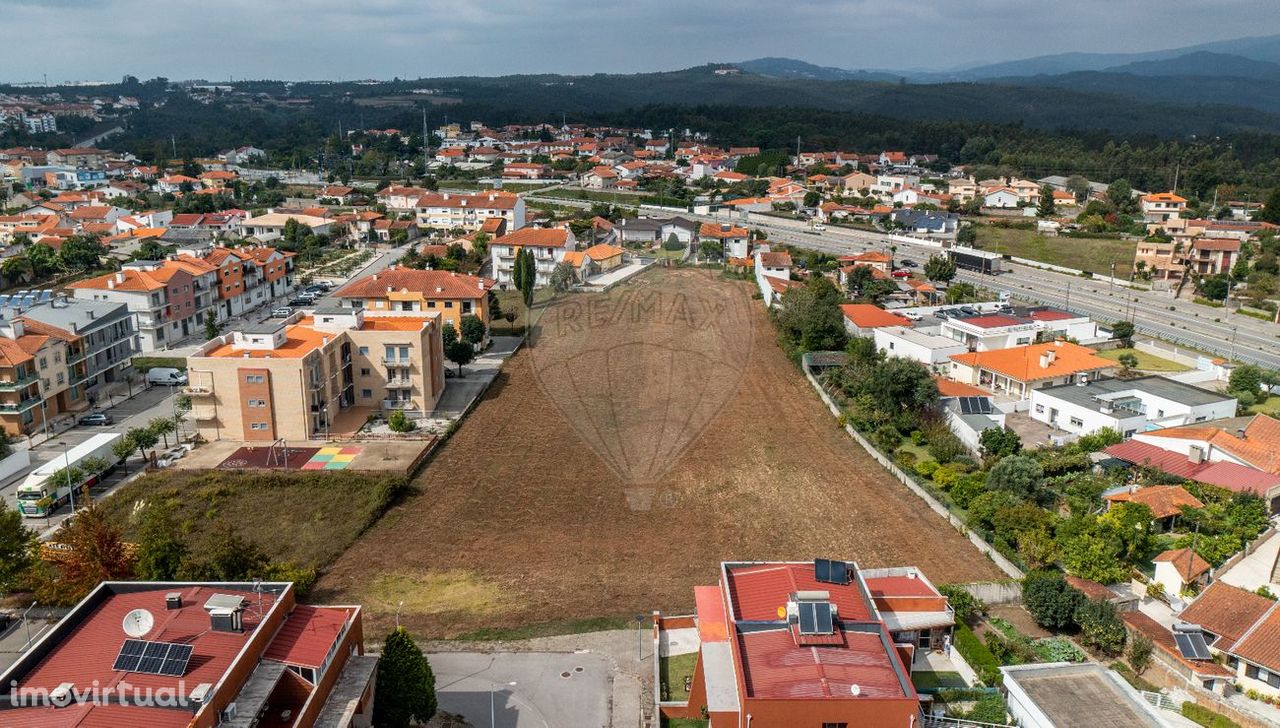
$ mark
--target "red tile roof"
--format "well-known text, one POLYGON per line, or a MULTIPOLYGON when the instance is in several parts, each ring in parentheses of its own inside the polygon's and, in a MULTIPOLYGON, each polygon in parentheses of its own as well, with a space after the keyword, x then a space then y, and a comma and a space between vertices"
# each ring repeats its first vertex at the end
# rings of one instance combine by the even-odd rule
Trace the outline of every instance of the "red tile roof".
POLYGON ((728 570, 730 603, 736 620, 778 620, 777 609, 785 606, 789 594, 799 591, 828 591, 841 619, 848 621, 870 620, 872 613, 855 584, 841 586, 816 581, 813 563, 776 563, 736 566, 728 570))
POLYGON ((292 665, 317 668, 322 666, 333 644, 340 638, 343 629, 355 608, 323 607, 300 605, 294 608, 264 653, 264 657, 292 665))
POLYGON ((1274 602, 1266 616, 1245 633, 1232 649, 1232 653, 1240 658, 1269 669, 1280 669, 1280 610, 1274 602))
POLYGON ((940 396, 944 397, 991 396, 990 392, 974 386, 948 379, 939 377, 935 377, 940 396))
POLYGON ((840 308, 845 318, 859 329, 895 326, 911 326, 911 320, 885 310, 872 304, 841 304, 840 308))
POLYGON ((958 319, 959 322, 968 324, 985 329, 1005 327, 1026 324, 1025 320, 1013 317, 996 314, 990 315, 978 316, 958 319))
POLYGON ((1162 519, 1180 515, 1184 507, 1199 509, 1205 507, 1202 502, 1179 485, 1153 485, 1141 488, 1134 492, 1125 491, 1106 496, 1107 500, 1114 503, 1129 502, 1145 505, 1151 510, 1155 518, 1162 519))
POLYGON ((904 690, 894 667, 896 653, 885 649, 879 633, 838 631, 836 636, 844 638, 838 648, 798 646, 790 630, 777 629, 760 632, 748 632, 738 636, 739 649, 748 668, 743 676, 748 696, 753 698, 798 699, 803 698, 856 699, 851 689, 856 684, 861 698, 913 697, 914 690, 904 690))
POLYGON ((1255 468, 1227 461, 1192 463, 1186 455, 1137 440, 1129 440, 1106 448, 1103 452, 1112 457, 1140 466, 1151 467, 1172 475, 1228 489, 1234 492, 1252 492, 1263 496, 1271 489, 1280 485, 1280 477, 1255 468))
POLYGON ((1183 657, 1174 640, 1172 632, 1144 613, 1137 611, 1121 613, 1121 617, 1129 628, 1147 636, 1166 657, 1192 670, 1199 675, 1207 677, 1232 677, 1235 673, 1210 660, 1190 660, 1183 657))
POLYGON ((535 228, 525 227, 502 236, 493 241, 492 245, 500 245, 563 248, 569 246, 570 234, 566 228, 535 228))
POLYGON ((1069 312, 1052 309, 1042 309, 1029 312, 1028 317, 1034 320, 1041 321, 1053 321, 1074 319, 1083 317, 1069 312))
POLYGON ((1197 554, 1191 548, 1181 548, 1183 549, 1169 550, 1165 551, 1155 557, 1152 562, 1161 563, 1165 562, 1171 563, 1184 582, 1190 582, 1210 570, 1211 565, 1197 554))
POLYGON ((1177 616, 1182 621, 1198 625, 1219 637, 1211 646, 1222 651, 1229 651, 1241 637, 1273 607, 1275 602, 1259 595, 1221 581, 1216 581, 1208 587, 1188 606, 1177 616))
POLYGON ((426 298, 456 299, 479 299, 485 296, 495 283, 494 279, 482 278, 449 271, 426 270, 392 267, 378 273, 363 277, 350 282, 335 291, 333 295, 340 298, 382 298, 386 296, 388 287, 397 292, 403 289, 424 294, 426 298))

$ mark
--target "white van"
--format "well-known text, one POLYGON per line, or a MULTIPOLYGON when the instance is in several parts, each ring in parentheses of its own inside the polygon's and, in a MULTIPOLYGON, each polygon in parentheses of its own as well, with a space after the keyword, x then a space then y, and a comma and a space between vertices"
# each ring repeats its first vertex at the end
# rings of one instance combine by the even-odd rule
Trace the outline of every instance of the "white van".
POLYGON ((180 386, 186 384, 188 380, 187 375, 183 372, 175 368, 158 367, 149 369, 146 376, 146 380, 149 384, 171 386, 180 386))

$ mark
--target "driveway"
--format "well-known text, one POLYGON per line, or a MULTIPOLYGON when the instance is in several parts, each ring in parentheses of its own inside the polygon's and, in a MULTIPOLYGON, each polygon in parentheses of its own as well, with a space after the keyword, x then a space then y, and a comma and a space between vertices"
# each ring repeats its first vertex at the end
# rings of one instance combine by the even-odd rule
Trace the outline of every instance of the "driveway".
POLYGON ((430 654, 429 659, 435 675, 439 710, 463 716, 474 728, 607 728, 610 724, 610 667, 607 658, 597 654, 529 652, 502 653, 446 652, 430 654))

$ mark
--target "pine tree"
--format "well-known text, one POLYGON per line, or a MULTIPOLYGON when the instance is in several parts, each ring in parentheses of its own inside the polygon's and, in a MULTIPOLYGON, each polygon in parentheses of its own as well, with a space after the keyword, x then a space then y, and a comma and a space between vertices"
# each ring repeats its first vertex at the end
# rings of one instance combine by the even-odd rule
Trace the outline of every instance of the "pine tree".
POLYGON ((516 289, 523 291, 523 280, 524 268, 523 263, 524 249, 517 249, 513 266, 512 279, 513 284, 516 289))
POLYGON ((437 707, 434 675, 426 658, 406 629, 398 627, 386 637, 378 668, 374 706, 374 725, 390 728, 407 728, 411 722, 425 723, 435 714, 437 707))

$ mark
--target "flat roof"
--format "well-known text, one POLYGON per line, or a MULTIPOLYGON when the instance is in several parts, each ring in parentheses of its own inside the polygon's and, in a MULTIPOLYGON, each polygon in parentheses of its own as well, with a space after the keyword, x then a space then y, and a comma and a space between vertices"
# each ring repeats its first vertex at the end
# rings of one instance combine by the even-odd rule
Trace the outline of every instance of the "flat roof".
POLYGON ((1131 379, 1104 378, 1092 381, 1085 385, 1060 385, 1043 388, 1041 392, 1082 406, 1096 408, 1100 403, 1094 398, 1103 397, 1115 400, 1111 395, 1121 395, 1127 392, 1141 392, 1189 406, 1202 406, 1232 400, 1232 397, 1164 377, 1152 375, 1131 379))
POLYGON ((1011 681, 1028 696, 1056 728, 1162 728, 1166 725, 1135 692, 1100 664, 1049 663, 1045 664, 1002 667, 1006 687, 1011 681))
POLYGON ((929 334, 914 328, 910 328, 903 326, 888 326, 877 329, 886 334, 923 347, 932 350, 952 348, 957 348, 963 351, 968 349, 964 343, 951 338, 936 334, 929 334))
POLYGON ((856 700, 860 698, 896 698, 909 696, 893 663, 892 647, 882 626, 877 623, 839 629, 837 633, 843 640, 838 646, 798 646, 790 629, 781 628, 765 631, 739 633, 738 640, 744 662, 750 666, 744 677, 747 695, 754 698, 794 699, 811 698, 856 700))

